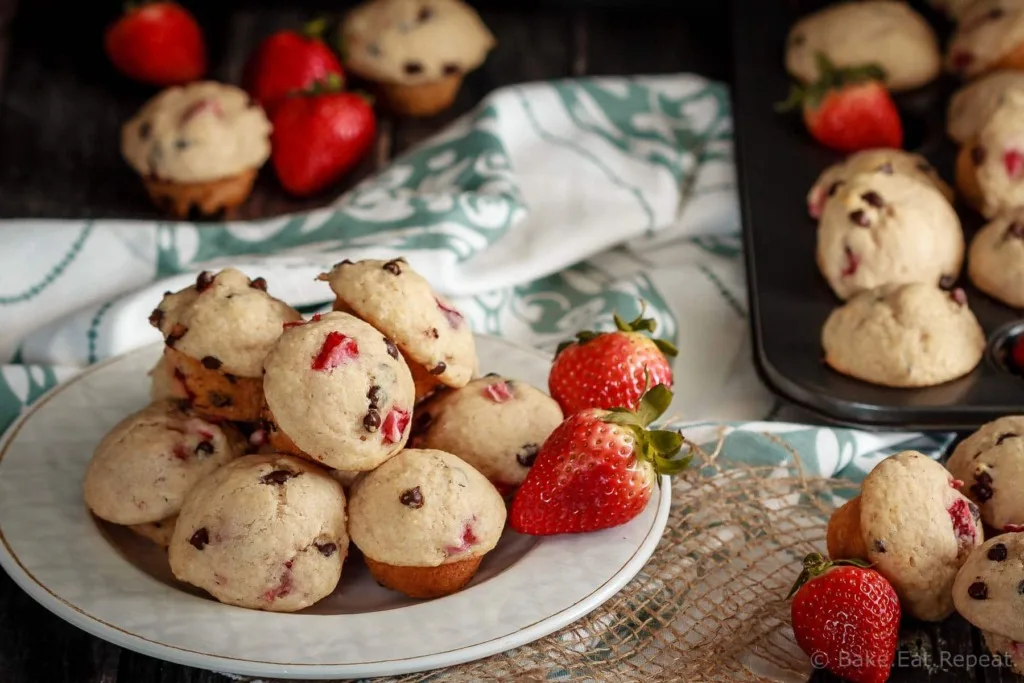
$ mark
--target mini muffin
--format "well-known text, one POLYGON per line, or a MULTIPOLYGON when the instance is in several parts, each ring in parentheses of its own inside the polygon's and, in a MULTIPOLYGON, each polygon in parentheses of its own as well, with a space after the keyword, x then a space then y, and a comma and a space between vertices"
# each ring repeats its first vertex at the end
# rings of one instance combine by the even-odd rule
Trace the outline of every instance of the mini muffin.
POLYGON ((1024 208, 1003 213, 980 229, 971 242, 968 261, 968 275, 977 288, 992 297, 1014 308, 1024 308, 1024 208))
POLYGON ((417 409, 414 427, 417 431, 411 442, 414 447, 444 451, 456 455, 486 476, 502 495, 510 495, 524 480, 542 444, 564 418, 557 403, 545 393, 522 381, 508 379, 493 374, 474 380, 460 389, 440 393, 417 409))
POLYGON ((434 292, 427 280, 411 268, 403 257, 389 261, 365 260, 354 263, 347 260, 337 263, 331 271, 320 275, 319 279, 327 281, 336 296, 335 309, 350 312, 366 321, 394 340, 400 352, 407 360, 415 382, 417 399, 422 399, 441 386, 458 388, 466 385, 477 371, 478 362, 472 330, 462 314, 445 298, 434 292))
POLYGON ((408 440, 415 396, 413 380, 408 367, 392 342, 379 331, 362 320, 343 312, 331 312, 316 316, 309 322, 291 327, 285 331, 266 357, 264 383, 270 443, 338 470, 365 471, 374 469, 403 448, 408 440))
POLYGON ((162 521, 177 514, 187 494, 195 484, 225 464, 244 454, 247 442, 236 429, 227 424, 213 424, 182 408, 176 401, 167 400, 153 404, 124 418, 106 435, 96 448, 85 475, 83 489, 86 504, 97 517, 119 525, 138 525, 162 521))
POLYGON ((905 175, 870 172, 848 177, 835 191, 825 205, 817 230, 817 260, 820 270, 837 296, 845 300, 858 293, 884 284, 918 282, 936 285, 945 280, 956 279, 962 266, 965 242, 959 219, 953 207, 935 186, 905 175))
POLYGON ((1009 663, 1016 673, 1024 674, 1024 604, 1024 533, 1007 533, 988 540, 973 551, 959 572, 953 586, 952 597, 957 610, 966 620, 981 630, 986 646, 992 654, 1009 663))
POLYGON ((351 492, 349 504, 349 530, 353 542, 361 551, 374 577, 385 586, 415 598, 434 598, 457 592, 470 582, 485 555, 497 545, 506 521, 506 509, 502 497, 484 476, 464 461, 451 454, 434 450, 407 449, 356 482, 351 492))
POLYGON ((905 3, 885 0, 870 0, 862 2, 844 2, 833 4, 802 18, 793 25, 787 39, 785 61, 787 72, 806 84, 819 79, 818 54, 822 54, 837 67, 856 67, 874 63, 883 70, 887 87, 895 91, 917 88, 935 79, 941 71, 941 56, 936 34, 926 20, 905 3))
POLYGON ((174 530, 177 520, 177 514, 160 521, 133 525, 129 525, 129 528, 138 535, 151 541, 160 547, 167 548, 173 535, 174 530))
POLYGON ((262 408, 262 365, 264 357, 280 335, 285 324, 300 321, 302 317, 296 310, 268 294, 266 281, 262 278, 251 280, 237 269, 227 268, 215 274, 205 271, 198 275, 196 284, 175 293, 167 293, 148 319, 165 337, 165 367, 171 378, 171 394, 190 403, 198 413, 210 418, 249 422, 259 420, 262 408))
POLYGON ((346 498, 341 485, 316 466, 297 458, 281 454, 245 455, 198 484, 183 505, 169 547, 170 566, 175 578, 205 590, 221 602, 247 608, 281 612, 295 612, 311 605, 332 593, 339 582, 349 543, 346 527, 346 498))
POLYGON ((1024 498, 1020 494, 1024 478, 1024 416, 1005 416, 985 424, 957 446, 947 463, 947 468, 956 479, 964 482, 963 492, 978 505, 983 521, 997 531, 1015 531, 1024 530, 1024 498))
POLYGON ((1003 102, 1005 93, 1013 89, 1024 89, 1024 72, 1011 70, 1001 70, 990 73, 964 85, 951 96, 947 110, 947 132, 950 138, 960 144, 971 142, 1003 102))
POLYGON ((130 166, 141 175, 146 189, 157 206, 180 218, 186 218, 193 207, 205 216, 235 208, 246 200, 252 189, 258 170, 269 158, 271 126, 262 108, 252 103, 247 94, 235 86, 207 81, 168 88, 149 100, 136 115, 123 126, 121 141, 122 154, 130 166))
POLYGON ((904 175, 935 186, 949 202, 954 198, 953 190, 941 178, 929 162, 921 155, 892 148, 877 148, 854 152, 838 163, 834 164, 821 173, 808 193, 807 198, 808 213, 813 218, 820 218, 826 201, 835 195, 839 188, 852 177, 859 174, 872 172, 904 175))
POLYGON ((953 73, 967 79, 975 78, 983 74, 1001 69, 1024 70, 1024 0, 975 0, 962 13, 947 46, 946 68, 953 73))
POLYGON ((966 294, 960 288, 949 292, 932 285, 914 283, 886 285, 860 294, 832 312, 823 327, 822 340, 826 363, 836 371, 873 384, 896 388, 924 387, 938 385, 968 374, 978 365, 984 355, 985 334, 967 304, 966 294))
POLYGON ((972 140, 961 147, 957 158, 956 169, 956 183, 968 203, 987 218, 993 218, 1001 212, 1024 206, 1024 88, 1012 88, 1004 92, 1002 100, 972 140))
POLYGON ((381 101, 396 113, 412 116, 430 116, 448 108, 453 102, 460 88, 464 75, 480 66, 497 42, 473 8, 457 0, 369 0, 350 11, 341 27, 344 61, 347 69, 372 83, 381 101))
POLYGON ((983 531, 977 506, 959 492, 950 473, 938 463, 915 451, 904 451, 883 460, 864 478, 860 494, 832 514, 827 531, 827 548, 831 558, 859 558, 869 561, 894 587, 906 612, 924 621, 941 621, 953 612, 951 590, 958 571, 974 548, 983 542, 983 531))

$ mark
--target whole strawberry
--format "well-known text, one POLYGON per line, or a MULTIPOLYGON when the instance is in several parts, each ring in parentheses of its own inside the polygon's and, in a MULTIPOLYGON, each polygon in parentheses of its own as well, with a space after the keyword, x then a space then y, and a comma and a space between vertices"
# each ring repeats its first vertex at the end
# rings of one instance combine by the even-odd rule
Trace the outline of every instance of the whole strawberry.
POLYGON ((277 177, 286 191, 295 196, 306 196, 314 194, 333 184, 354 167, 369 151, 373 145, 376 132, 376 120, 372 106, 365 97, 355 93, 341 91, 340 75, 330 74, 326 81, 318 81, 309 91, 289 97, 279 104, 272 119, 271 158, 277 177))
POLYGON ((792 626, 797 643, 810 658, 814 668, 823 668, 853 683, 882 683, 888 679, 896 651, 901 613, 899 600, 895 591, 884 577, 861 560, 827 560, 818 553, 811 553, 804 559, 802 571, 790 593, 792 626))
POLYGON ((653 333, 656 328, 656 320, 644 318, 642 309, 639 316, 628 323, 615 314, 616 331, 602 333, 587 331, 577 333, 575 341, 563 343, 559 346, 549 374, 549 392, 567 415, 589 408, 635 408, 641 396, 651 385, 662 384, 671 389, 673 385, 673 373, 667 357, 673 357, 678 353, 672 344, 664 340, 652 338, 644 332, 653 333))
POLYGON ((609 411, 594 409, 579 412, 567 418, 546 440, 513 500, 509 517, 509 525, 519 533, 534 535, 588 532, 617 526, 628 522, 640 514, 649 502, 654 485, 661 474, 674 475, 689 466, 692 454, 680 455, 683 439, 679 432, 646 429, 663 412, 672 400, 671 390, 659 384, 644 395, 637 410, 616 409, 609 411))
POLYGON ((185 8, 174 2, 154 2, 129 7, 104 33, 104 49, 109 59, 120 72, 137 81, 162 87, 188 83, 202 78, 206 70, 206 48, 201 29, 195 19, 185 8))
POLYGON ((344 76, 338 58, 321 38, 325 25, 324 21, 315 21, 308 24, 302 32, 287 30, 278 31, 265 39, 251 55, 246 65, 244 80, 246 89, 255 101, 264 108, 271 117, 278 106, 290 93, 308 90, 316 82, 325 80, 331 75, 344 76))

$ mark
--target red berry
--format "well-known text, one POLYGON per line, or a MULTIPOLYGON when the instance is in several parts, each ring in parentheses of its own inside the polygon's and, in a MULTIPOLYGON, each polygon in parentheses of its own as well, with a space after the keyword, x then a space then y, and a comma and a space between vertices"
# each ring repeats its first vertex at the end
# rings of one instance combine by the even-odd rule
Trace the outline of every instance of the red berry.
POLYGON ((1013 340, 1011 348, 1011 360, 1013 365, 1018 372, 1024 373, 1024 334, 1019 335, 1013 340))
POLYGON ((202 78, 206 70, 206 48, 201 29, 193 16, 176 2, 154 2, 128 10, 105 31, 104 48, 109 59, 120 72, 137 81, 162 87, 188 83, 202 78))
POLYGON ((506 381, 500 381, 489 385, 483 389, 483 394, 490 400, 496 403, 503 403, 512 399, 513 395, 506 381))
POLYGON ((411 419, 410 413, 398 407, 393 407, 384 418, 382 428, 383 441, 386 443, 396 443, 400 441, 411 419))
POLYGON ((1012 179, 1017 179, 1024 170, 1024 154, 1020 150, 1011 149, 1004 152, 1003 160, 1005 169, 1008 176, 1012 179))
POLYGON ((358 357, 359 353, 358 345, 355 339, 336 331, 330 331, 326 337, 319 353, 312 363, 312 369, 318 371, 328 371, 358 357))

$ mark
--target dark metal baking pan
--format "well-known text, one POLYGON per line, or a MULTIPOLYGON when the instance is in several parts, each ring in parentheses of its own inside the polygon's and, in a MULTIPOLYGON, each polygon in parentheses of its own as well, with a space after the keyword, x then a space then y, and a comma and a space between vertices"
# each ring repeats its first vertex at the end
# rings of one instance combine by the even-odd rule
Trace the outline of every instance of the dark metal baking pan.
MULTIPOLYGON (((990 298, 971 286, 964 267, 957 284, 967 292, 970 305, 988 336, 989 348, 982 362, 971 374, 943 385, 922 389, 886 389, 844 376, 825 366, 819 336, 828 315, 839 303, 815 265, 816 224, 806 213, 805 195, 821 170, 844 157, 813 142, 797 116, 776 114, 773 106, 786 97, 790 81, 783 65, 783 46, 789 26, 808 9, 808 3, 732 0, 734 83, 732 96, 738 178, 755 364, 763 382, 781 397, 834 422, 871 428, 969 430, 1000 416, 1024 410, 1024 378, 1008 370, 1004 360, 1008 339, 1020 329, 1021 313, 990 298)), ((905 148, 925 155, 952 185, 956 147, 944 134, 947 100, 958 84, 946 76, 921 90, 896 96, 905 127, 905 148)), ((979 216, 958 203, 957 207, 968 243, 982 222, 979 216)), ((949 29, 939 17, 925 11, 944 39, 949 29)))

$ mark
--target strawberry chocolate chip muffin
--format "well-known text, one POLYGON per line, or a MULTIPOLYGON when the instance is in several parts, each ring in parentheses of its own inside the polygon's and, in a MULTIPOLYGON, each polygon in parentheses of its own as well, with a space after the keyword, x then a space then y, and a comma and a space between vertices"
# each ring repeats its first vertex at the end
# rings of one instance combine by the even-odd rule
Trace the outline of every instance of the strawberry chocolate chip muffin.
POLYGON ((198 484, 183 504, 169 547, 170 566, 175 578, 203 589, 221 602, 247 608, 281 612, 295 612, 311 605, 332 593, 339 582, 349 543, 346 522, 346 499, 342 486, 321 469, 301 459, 281 454, 245 455, 198 484))
POLYGON ((175 293, 167 293, 148 319, 165 337, 165 367, 170 376, 172 396, 189 402, 197 412, 209 418, 246 422, 259 421, 262 409, 262 363, 268 351, 281 334, 284 324, 301 321, 301 315, 291 307, 267 293, 267 282, 262 278, 251 279, 236 269, 228 268, 214 274, 204 270, 199 274, 195 284, 175 293))
POLYGON ((451 454, 434 450, 407 449, 360 479, 352 487, 349 503, 349 530, 353 543, 360 549, 371 572, 380 584, 415 598, 436 598, 459 591, 473 578, 484 556, 497 545, 506 521, 506 510, 503 498, 486 478, 466 462, 451 454))
POLYGON ((1014 88, 1005 92, 1000 103, 974 138, 961 147, 956 160, 956 183, 968 203, 988 218, 993 218, 1001 212, 1010 209, 1024 207, 1024 88, 1014 88))
POLYGON ((946 127, 948 136, 959 145, 973 141, 979 131, 1003 102, 1005 93, 1014 89, 1024 89, 1024 72, 1012 70, 1000 70, 988 74, 964 85, 951 96, 947 108, 946 127))
POLYGON ((409 438, 415 396, 413 380, 408 367, 393 343, 378 330, 362 320, 344 312, 329 312, 285 330, 266 358, 263 384, 266 398, 265 428, 272 446, 316 461, 333 469, 349 471, 371 471, 402 449, 409 438))
POLYGON ((445 298, 435 292, 424 277, 412 269, 403 257, 386 261, 379 260, 341 261, 329 272, 318 277, 328 283, 336 296, 335 309, 349 312, 368 322, 394 341, 402 355, 406 358, 416 384, 417 399, 423 398, 441 386, 456 387, 465 386, 477 371, 478 362, 472 330, 462 314, 445 298))
MULTIPOLYGON (((83 487, 85 503, 97 517, 119 525, 149 525, 167 520, 178 513, 189 491, 200 481, 225 464, 244 454, 248 442, 235 428, 227 424, 215 424, 202 419, 176 401, 165 399, 122 419, 104 438, 96 448, 85 475, 83 487)), ((144 527, 135 530, 150 538, 151 527, 144 527)))
POLYGON ((894 586, 906 613, 927 621, 940 621, 953 612, 952 587, 958 571, 974 548, 984 542, 979 508, 958 490, 960 485, 943 466, 916 451, 904 451, 883 460, 864 478, 860 494, 838 509, 830 518, 827 534, 828 553, 832 557, 865 559, 894 586))
POLYGON ((1003 212, 980 229, 971 241, 968 260, 968 274, 973 284, 984 293, 1014 308, 1024 308, 1024 207, 1003 212))
POLYGON ((122 128, 121 149, 126 162, 141 175, 146 189, 157 206, 180 218, 186 217, 194 206, 202 215, 211 215, 234 208, 244 202, 251 192, 258 170, 269 159, 271 126, 263 109, 251 102, 248 95, 241 89, 227 84, 205 81, 166 89, 147 102, 122 128))
POLYGON ((946 69, 966 79, 974 78, 982 74, 1001 69, 1024 69, 1024 0, 973 0, 958 16, 958 23, 948 43, 946 59, 946 69))
POLYGON ((554 400, 538 389, 524 382, 492 374, 472 381, 460 389, 443 392, 425 402, 417 410, 414 423, 415 434, 411 442, 414 447, 444 451, 456 455, 486 476, 503 495, 510 495, 525 478, 542 444, 563 419, 562 411, 554 400))
POLYGON ((947 462, 947 466, 953 477, 964 482, 962 492, 979 506, 983 521, 997 531, 1024 531, 1024 497, 1020 496, 1018 484, 1024 477, 1024 416, 1006 416, 987 423, 959 444, 947 462))

